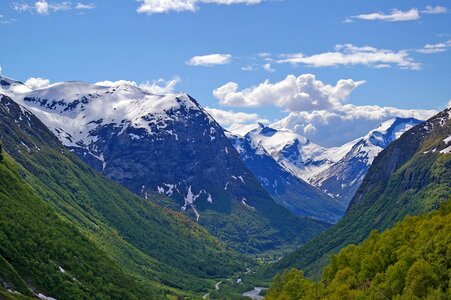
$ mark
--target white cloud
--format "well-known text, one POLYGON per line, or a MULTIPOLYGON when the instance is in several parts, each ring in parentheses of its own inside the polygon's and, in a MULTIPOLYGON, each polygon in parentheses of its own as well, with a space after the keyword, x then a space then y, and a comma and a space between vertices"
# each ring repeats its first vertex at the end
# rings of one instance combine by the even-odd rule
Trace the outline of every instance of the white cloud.
POLYGON ((136 11, 139 13, 151 14, 162 13, 172 11, 180 12, 183 11, 190 11, 192 12, 198 10, 197 1, 195 0, 140 0, 141 4, 136 11))
POLYGON ((4 15, 0 15, 0 24, 4 25, 8 25, 13 23, 17 21, 16 19, 10 18, 5 18, 5 16, 4 15))
POLYGON ((421 11, 422 13, 429 14, 442 14, 447 13, 448 9, 446 7, 438 6, 432 7, 434 6, 428 5, 425 9, 421 11))
POLYGON ((169 80, 161 79, 150 81, 145 82, 140 84, 138 84, 134 81, 123 80, 113 81, 102 81, 94 84, 100 86, 113 87, 123 85, 128 85, 141 88, 153 94, 166 94, 174 92, 176 85, 181 82, 181 79, 178 75, 169 80))
POLYGON ((415 50, 418 52, 425 54, 437 53, 447 51, 451 46, 451 40, 449 40, 447 41, 442 43, 432 44, 428 44, 423 47, 423 48, 415 50))
POLYGON ((238 84, 234 82, 229 82, 213 91, 213 95, 220 100, 220 104, 229 106, 244 107, 275 106, 279 107, 286 111, 299 111, 331 108, 337 105, 342 101, 349 97, 350 93, 359 86, 365 83, 365 81, 354 81, 350 79, 344 80, 339 80, 335 86, 329 85, 317 80, 315 76, 311 74, 304 74, 298 77, 289 74, 284 80, 275 83, 271 83, 267 80, 259 85, 248 88, 238 92, 238 84))
POLYGON ((139 87, 149 91, 150 92, 154 94, 166 94, 174 92, 176 85, 180 83, 181 82, 181 78, 177 76, 176 76, 169 80, 159 79, 151 82, 147 82, 140 85, 139 87))
POLYGON ((96 7, 92 4, 88 4, 78 3, 74 6, 70 1, 54 2, 49 2, 46 0, 42 0, 29 3, 13 3, 12 8, 19 12, 29 12, 36 13, 40 15, 48 15, 53 12, 66 11, 74 9, 92 9, 96 7))
POLYGON ((258 4, 264 1, 262 0, 199 0, 199 2, 206 3, 220 4, 224 5, 239 4, 245 4, 249 5, 258 4))
POLYGON ((358 15, 347 18, 342 22, 347 23, 351 23, 355 20, 377 21, 394 22, 410 21, 417 20, 421 18, 421 14, 442 14, 447 13, 448 9, 445 7, 439 6, 435 6, 427 5, 426 8, 420 11, 416 8, 404 11, 397 9, 393 9, 390 13, 378 12, 363 14, 358 15))
POLYGON ((230 63, 232 59, 232 55, 228 54, 208 54, 210 55, 196 56, 193 57, 185 63, 188 65, 195 66, 208 66, 221 65, 228 64, 230 63))
POLYGON ((256 71, 256 69, 255 65, 245 65, 247 66, 243 66, 241 69, 242 71, 249 72, 256 71))
POLYGON ((37 13, 43 15, 47 15, 49 11, 49 4, 45 1, 39 1, 35 3, 35 8, 37 13))
POLYGON ((50 85, 50 81, 49 79, 39 78, 40 77, 36 78, 32 77, 28 79, 27 79, 25 83, 25 84, 33 90, 34 90, 46 87, 50 85))
POLYGON ((403 69, 419 70, 422 65, 409 56, 409 50, 402 50, 396 51, 376 48, 368 46, 358 47, 351 44, 335 45, 335 51, 321 53, 309 56, 307 56, 302 53, 286 54, 281 56, 281 58, 275 62, 280 63, 289 63, 295 65, 301 64, 313 67, 330 67, 345 66, 364 65, 369 67, 394 66, 403 69))
POLYGON ((410 21, 420 19, 420 15, 417 9, 414 8, 406 11, 395 9, 394 8, 391 12, 387 14, 382 12, 378 12, 366 14, 362 14, 350 17, 352 18, 350 19, 357 19, 371 21, 376 20, 392 22, 406 21, 410 21))
POLYGON ((262 58, 267 58, 271 56, 271 53, 266 52, 262 52, 257 55, 262 58))
POLYGON ((268 72, 272 73, 276 71, 277 70, 273 69, 270 63, 267 63, 263 65, 263 69, 268 72))
POLYGON ((95 5, 91 3, 89 4, 77 3, 75 7, 75 9, 80 10, 90 10, 95 8, 95 5))
POLYGON ((186 11, 193 12, 199 9, 198 5, 202 3, 211 4, 231 5, 232 4, 249 4, 247 5, 258 4, 264 0, 137 0, 141 3, 137 10, 138 13, 153 14, 170 12, 172 11, 179 12, 186 11))
POLYGON ((263 121, 267 122, 267 120, 261 120, 260 116, 256 113, 252 113, 236 112, 232 110, 224 110, 206 107, 207 112, 220 124, 225 127, 233 125, 253 122, 259 121, 263 121))
POLYGON ((123 85, 128 85, 138 87, 138 85, 135 81, 121 80, 115 81, 111 81, 105 80, 107 81, 96 82, 95 85, 109 87, 115 87, 123 85))
MULTIPOLYGON (((278 107, 289 113, 288 116, 270 125, 275 128, 285 128, 298 133, 323 146, 338 146, 362 136, 372 129, 378 126, 380 122, 393 117, 412 117, 424 120, 434 115, 437 111, 429 110, 412 110, 389 107, 371 106, 360 106, 344 103, 356 88, 365 83, 365 81, 355 81, 351 79, 341 79, 334 85, 326 84, 319 80, 313 74, 304 74, 299 76, 290 75, 280 82, 270 83, 268 80, 258 85, 239 91, 236 83, 230 82, 213 91, 214 96, 219 99, 221 105, 248 107, 271 106, 278 107)), ((233 124, 230 127, 233 132, 243 131, 250 127, 233 124)))
POLYGON ((414 110, 400 109, 391 107, 369 106, 358 106, 350 104, 341 105, 329 110, 317 110, 309 112, 295 112, 291 113, 286 117, 270 125, 275 128, 284 128, 292 130, 308 138, 313 142, 328 147, 341 145, 362 136, 379 125, 384 120, 395 117, 411 117, 424 120, 438 113, 433 110, 414 110))

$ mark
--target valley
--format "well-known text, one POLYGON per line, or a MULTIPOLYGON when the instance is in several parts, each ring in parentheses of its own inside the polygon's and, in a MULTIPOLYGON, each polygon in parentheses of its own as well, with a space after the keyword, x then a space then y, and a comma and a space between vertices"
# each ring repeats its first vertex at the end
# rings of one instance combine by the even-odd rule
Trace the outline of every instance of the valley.
POLYGON ((451 6, 448 0, 390 1, 232 0, 1 0, 0 13, 0 300, 451 300, 451 6))
POLYGON ((260 124, 243 135, 223 129, 200 104, 187 94, 154 95, 132 86, 107 87, 78 82, 60 83, 35 91, 20 82, 1 76, 0 123, 2 187, 0 191, 3 207, 0 231, 3 244, 0 249, 0 277, 6 299, 27 299, 34 296, 70 299, 106 297, 134 299, 169 299, 182 296, 189 299, 263 299, 265 294, 278 300, 274 285, 292 275, 309 289, 312 283, 305 279, 318 276, 334 255, 347 245, 362 243, 375 230, 387 230, 409 215, 424 215, 449 202, 451 192, 449 155, 450 109, 445 110, 425 122, 414 119, 394 118, 386 121, 363 137, 336 148, 324 148, 295 133, 260 124), (277 274, 293 267, 301 267, 305 273, 289 273, 277 274), (92 282, 109 282, 103 288, 92 282), (37 243, 43 245, 35 255, 37 243), (43 223, 28 223, 29 218, 43 223), (23 229, 32 235, 29 241, 23 229), (86 264, 77 266, 78 259, 86 264))

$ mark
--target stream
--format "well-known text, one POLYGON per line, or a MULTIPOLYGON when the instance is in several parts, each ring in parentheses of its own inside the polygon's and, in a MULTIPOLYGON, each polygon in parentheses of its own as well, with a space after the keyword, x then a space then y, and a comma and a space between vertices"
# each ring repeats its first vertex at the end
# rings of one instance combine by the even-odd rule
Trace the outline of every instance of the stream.
POLYGON ((254 287, 254 289, 250 291, 243 293, 242 296, 248 297, 254 300, 263 300, 264 298, 264 297, 260 295, 260 292, 265 289, 262 287, 254 287))

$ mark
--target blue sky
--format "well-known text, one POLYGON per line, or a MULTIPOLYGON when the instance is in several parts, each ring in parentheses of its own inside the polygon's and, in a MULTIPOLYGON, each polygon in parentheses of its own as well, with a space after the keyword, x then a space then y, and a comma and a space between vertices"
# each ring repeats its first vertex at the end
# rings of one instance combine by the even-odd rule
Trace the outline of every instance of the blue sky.
MULTIPOLYGON (((0 63, 3 75, 24 81, 31 77, 47 78, 52 82, 71 80, 95 82, 107 80, 131 80, 139 83, 160 79, 171 80, 176 76, 181 79, 174 90, 188 92, 206 107, 251 114, 246 120, 266 119, 272 122, 286 117, 305 114, 300 121, 304 125, 295 129, 319 143, 331 132, 318 133, 319 125, 313 131, 305 130, 313 112, 352 114, 347 108, 345 113, 342 105, 351 104, 361 107, 365 105, 389 106, 401 109, 443 109, 451 98, 450 72, 451 68, 451 20, 448 1, 371 1, 229 0, 229 2, 255 2, 251 5, 240 3, 226 5, 227 0, 97 0, 63 1, 5 0, 0 2, 0 29, 2 44, 0 48, 0 63), (290 87, 285 88, 286 77, 293 74, 296 79, 303 74, 313 74, 315 79, 304 96, 290 95, 290 87), (343 88, 334 86, 340 79, 351 79, 354 84, 343 88), (230 85, 214 96, 213 91, 231 82, 239 85, 234 89, 230 85), (199 57, 190 62, 193 57, 220 53, 219 57, 199 57), (168 10, 162 13, 156 11, 177 7, 182 11, 168 10), (223 63, 207 66, 201 64, 212 61, 223 63), (266 79, 270 82, 256 90, 266 79), (271 85, 278 82, 284 87, 280 88, 271 85)), ((382 114, 352 136, 359 134, 382 119, 397 113, 382 114)), ((295 125, 286 121, 284 126, 294 130, 295 125)), ((328 140, 322 144, 331 145, 342 142, 328 140)), ((222 120, 228 126, 232 121, 222 120)), ((297 83, 304 84, 304 77, 297 83)))

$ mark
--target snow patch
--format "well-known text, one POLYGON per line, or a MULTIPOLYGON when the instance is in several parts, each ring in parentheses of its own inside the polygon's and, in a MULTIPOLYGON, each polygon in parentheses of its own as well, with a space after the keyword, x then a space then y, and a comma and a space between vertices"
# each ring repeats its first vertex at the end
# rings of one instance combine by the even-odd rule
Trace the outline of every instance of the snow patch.
POLYGON ((451 152, 451 146, 448 146, 448 147, 440 151, 441 154, 447 154, 451 152))
POLYGON ((36 295, 39 299, 44 300, 57 300, 57 299, 50 297, 43 295, 45 294, 40 293, 36 295))
POLYGON ((246 198, 242 198, 241 202, 245 207, 255 210, 255 207, 251 206, 247 204, 247 200, 246 198))

